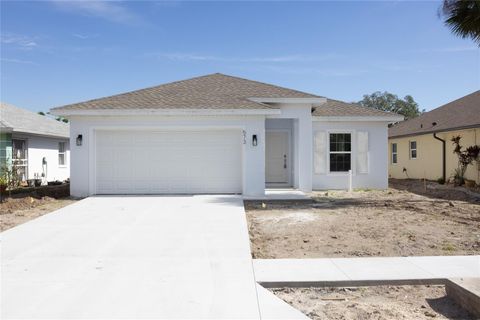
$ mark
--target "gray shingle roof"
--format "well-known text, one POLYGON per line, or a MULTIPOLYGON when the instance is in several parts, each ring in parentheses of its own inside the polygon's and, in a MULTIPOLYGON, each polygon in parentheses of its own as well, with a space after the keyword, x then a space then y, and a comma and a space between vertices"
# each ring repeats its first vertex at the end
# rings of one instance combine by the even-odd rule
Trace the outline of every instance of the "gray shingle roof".
POLYGON ((216 73, 198 77, 116 95, 68 105, 52 109, 52 111, 114 109, 275 109, 275 107, 249 100, 253 97, 270 98, 319 98, 319 96, 246 79, 216 73))
POLYGON ((327 98, 327 102, 315 108, 314 112, 312 114, 313 116, 334 117, 356 116, 363 117, 390 117, 388 116, 398 117, 398 115, 396 114, 362 106, 352 103, 348 103, 341 101, 327 98))
POLYGON ((395 137, 430 133, 434 132, 449 131, 462 128, 475 127, 480 127, 480 90, 479 90, 442 106, 431 111, 425 113, 418 117, 397 124, 389 128, 389 137, 395 137))
POLYGON ((0 110, 1 128, 10 128, 14 132, 30 133, 31 134, 69 138, 69 125, 65 123, 57 121, 30 111, 2 102, 0 104, 0 110))

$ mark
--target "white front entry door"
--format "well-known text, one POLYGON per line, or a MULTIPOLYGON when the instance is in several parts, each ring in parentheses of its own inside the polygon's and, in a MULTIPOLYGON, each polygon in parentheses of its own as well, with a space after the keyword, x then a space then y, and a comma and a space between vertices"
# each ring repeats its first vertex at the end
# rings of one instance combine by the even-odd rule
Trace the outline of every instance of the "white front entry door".
POLYGON ((242 135, 240 130, 184 131, 104 131, 98 130, 96 134, 96 194, 165 194, 220 193, 242 193, 242 135))
POLYGON ((290 161, 289 146, 289 141, 290 135, 288 131, 266 131, 266 183, 273 184, 289 184, 289 174, 290 170, 289 165, 290 161))

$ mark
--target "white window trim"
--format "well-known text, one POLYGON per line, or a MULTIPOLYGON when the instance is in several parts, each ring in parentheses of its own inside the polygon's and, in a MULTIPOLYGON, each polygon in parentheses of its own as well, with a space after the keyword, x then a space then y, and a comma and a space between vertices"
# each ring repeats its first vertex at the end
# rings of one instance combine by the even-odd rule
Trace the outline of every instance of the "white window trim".
POLYGON ((396 143, 391 143, 391 164, 394 165, 398 164, 398 144, 396 143), (394 157, 392 156, 396 155, 397 161, 395 162, 393 161, 394 157), (394 153, 393 149, 393 145, 396 145, 396 150, 394 153))
POLYGON ((416 160, 418 157, 418 145, 416 140, 413 140, 409 141, 409 158, 412 160, 416 160), (416 146, 415 149, 412 149, 411 146, 412 141, 413 143, 414 141, 416 146), (414 157, 412 157, 412 151, 415 150, 416 156, 414 157))
POLYGON ((67 167, 67 142, 58 141, 58 161, 59 159, 61 154, 65 155, 64 156, 64 164, 60 164, 60 160, 58 163, 58 164, 60 168, 64 168, 67 167), (64 151, 62 152, 60 152, 60 143, 63 143, 64 147, 64 151))
POLYGON ((343 130, 331 130, 327 131, 327 165, 328 169, 327 171, 327 175, 336 176, 343 176, 348 175, 348 171, 331 171, 330 166, 330 154, 350 154, 350 169, 354 174, 354 163, 353 159, 354 149, 354 144, 352 140, 352 137, 356 136, 356 132, 355 131, 343 130), (337 151, 331 152, 330 149, 330 134, 350 134, 351 138, 351 151, 337 151))

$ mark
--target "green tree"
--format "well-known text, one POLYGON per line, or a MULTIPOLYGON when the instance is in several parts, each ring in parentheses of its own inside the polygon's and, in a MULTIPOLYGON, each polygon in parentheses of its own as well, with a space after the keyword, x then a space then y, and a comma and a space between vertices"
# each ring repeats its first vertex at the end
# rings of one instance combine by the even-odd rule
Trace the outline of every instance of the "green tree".
POLYGON ((68 119, 67 119, 59 116, 55 118, 56 120, 62 122, 67 123, 69 122, 68 119))
POLYGON ((381 92, 377 91, 369 95, 364 95, 362 100, 357 103, 360 105, 384 111, 396 113, 402 115, 407 119, 410 119, 419 116, 424 110, 420 111, 417 102, 415 102, 412 96, 408 95, 401 99, 396 95, 388 92, 381 92))
POLYGON ((46 114, 44 112, 40 111, 36 113, 40 114, 39 115, 45 116, 46 114))
POLYGON ((463 38, 471 38, 480 46, 480 0, 444 0, 441 13, 445 19, 444 23, 451 29, 454 34, 463 38))

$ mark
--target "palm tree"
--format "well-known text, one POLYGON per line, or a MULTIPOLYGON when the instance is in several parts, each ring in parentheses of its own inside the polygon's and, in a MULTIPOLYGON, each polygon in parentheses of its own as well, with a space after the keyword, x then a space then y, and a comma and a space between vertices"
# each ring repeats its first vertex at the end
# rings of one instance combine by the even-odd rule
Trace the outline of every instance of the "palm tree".
POLYGON ((470 37, 480 46, 480 0, 444 0, 442 10, 446 25, 449 26, 453 33, 464 38, 470 37))

